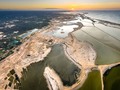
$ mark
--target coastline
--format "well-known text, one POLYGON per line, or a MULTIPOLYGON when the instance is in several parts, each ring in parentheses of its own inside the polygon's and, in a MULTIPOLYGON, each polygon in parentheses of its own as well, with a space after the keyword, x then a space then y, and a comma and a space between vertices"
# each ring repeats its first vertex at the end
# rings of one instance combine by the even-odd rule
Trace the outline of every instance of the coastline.
MULTIPOLYGON (((57 27, 62 25, 64 23, 62 23, 58 20, 53 20, 48 26, 44 27, 38 31, 34 33, 35 34, 29 36, 29 39, 25 39, 21 45, 15 49, 15 50, 14 54, 11 55, 5 59, 1 61, 0 62, 0 72, 2 73, 0 77, 0 88, 4 88, 8 81, 5 81, 4 78, 8 74, 10 70, 14 68, 14 69, 19 77, 21 77, 21 73, 22 69, 27 67, 28 66, 32 63, 38 62, 44 60, 45 57, 49 54, 51 50, 51 46, 58 43, 63 44, 64 51, 67 57, 77 66, 81 69, 80 77, 78 77, 78 81, 76 83, 69 87, 65 87, 61 84, 61 82, 57 82, 61 86, 58 88, 61 88, 65 90, 76 90, 82 86, 87 78, 90 71, 92 71, 92 68, 96 67, 97 68, 100 70, 102 85, 102 90, 103 90, 104 87, 103 82, 103 74, 109 69, 119 64, 120 64, 120 62, 108 65, 95 65, 95 61, 97 56, 97 53, 93 46, 89 43, 84 41, 80 41, 75 38, 72 34, 74 32, 81 29, 83 26, 83 24, 81 23, 76 23, 78 26, 78 28, 73 28, 75 29, 71 32, 69 32, 67 37, 63 38, 55 37, 51 35, 46 34, 46 33, 51 31, 52 30, 54 31, 57 27), (86 58, 83 58, 84 55, 86 55, 86 58), (80 51, 81 50, 83 51, 80 51), (82 54, 83 53, 85 54, 82 54)), ((45 69, 45 77, 48 78, 48 72, 51 72, 51 77, 57 77, 59 77, 54 79, 57 81, 61 80, 60 79, 59 76, 54 76, 55 74, 55 73, 52 69, 52 71, 48 68, 49 69, 45 69)), ((57 90, 55 89, 50 89, 52 90, 57 90)), ((47 81, 49 82, 49 78, 47 81)), ((53 83, 53 85, 55 84, 57 83, 53 83)), ((76 14, 75 16, 77 16, 76 14)), ((50 88, 50 86, 48 87, 50 88)), ((10 89, 9 87, 8 89, 10 89)), ((68 20, 69 22, 69 19, 68 20)))

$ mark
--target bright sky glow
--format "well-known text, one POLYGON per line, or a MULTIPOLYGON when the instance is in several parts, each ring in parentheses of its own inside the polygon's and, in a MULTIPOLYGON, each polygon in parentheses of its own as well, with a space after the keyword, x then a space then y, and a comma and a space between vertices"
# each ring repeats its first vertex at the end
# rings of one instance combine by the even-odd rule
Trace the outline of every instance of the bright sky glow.
POLYGON ((94 9, 120 9, 120 0, 0 0, 0 9, 27 9, 25 10, 31 9, 29 10, 34 9, 40 9, 49 8, 54 9, 52 8, 63 9, 75 10, 79 9, 81 10, 88 9, 86 10, 91 9, 89 10, 94 9))

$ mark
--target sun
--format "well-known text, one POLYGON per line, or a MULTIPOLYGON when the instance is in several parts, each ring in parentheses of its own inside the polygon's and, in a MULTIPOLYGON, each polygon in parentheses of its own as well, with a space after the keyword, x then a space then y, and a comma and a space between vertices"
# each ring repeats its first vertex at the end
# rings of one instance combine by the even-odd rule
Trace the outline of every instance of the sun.
POLYGON ((69 7, 71 7, 71 11, 75 11, 77 9, 78 5, 74 4, 69 7))
POLYGON ((72 11, 76 11, 77 10, 79 6, 75 4, 69 4, 67 7, 68 10, 72 11))
POLYGON ((73 11, 76 9, 72 8, 70 9, 73 11))

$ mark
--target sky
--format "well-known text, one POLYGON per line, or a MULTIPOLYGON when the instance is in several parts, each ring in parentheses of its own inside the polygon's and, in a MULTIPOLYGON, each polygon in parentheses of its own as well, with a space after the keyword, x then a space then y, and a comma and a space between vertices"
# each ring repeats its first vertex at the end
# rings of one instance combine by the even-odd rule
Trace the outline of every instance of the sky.
POLYGON ((93 10, 97 9, 95 10, 100 9, 120 9, 120 0, 0 0, 0 9, 14 9, 19 10, 17 9, 24 10, 34 10, 38 9, 36 10, 43 9, 60 9, 75 10, 93 10))

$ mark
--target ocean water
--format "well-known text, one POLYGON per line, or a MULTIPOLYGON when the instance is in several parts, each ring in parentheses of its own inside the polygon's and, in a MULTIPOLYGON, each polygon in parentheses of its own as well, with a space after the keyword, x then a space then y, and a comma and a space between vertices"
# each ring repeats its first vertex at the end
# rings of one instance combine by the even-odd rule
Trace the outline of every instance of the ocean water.
POLYGON ((86 16, 88 16, 92 18, 103 20, 110 21, 110 22, 119 23, 120 25, 120 10, 87 10, 83 11, 79 11, 83 13, 87 13, 86 16))

